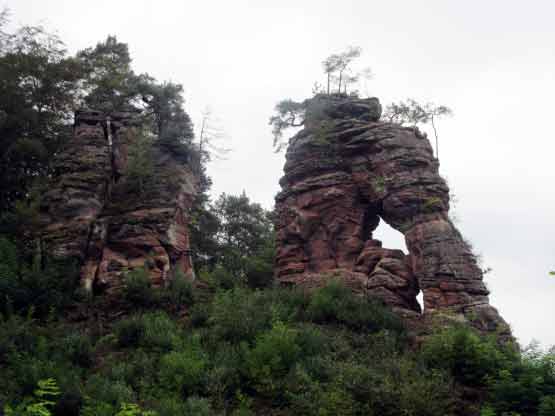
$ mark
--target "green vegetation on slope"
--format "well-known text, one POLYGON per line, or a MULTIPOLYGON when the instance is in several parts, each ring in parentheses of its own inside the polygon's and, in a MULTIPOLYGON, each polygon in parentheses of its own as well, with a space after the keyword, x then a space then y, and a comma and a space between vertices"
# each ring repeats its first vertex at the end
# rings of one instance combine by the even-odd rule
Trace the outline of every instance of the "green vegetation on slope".
MULTIPOLYGON (((86 323, 70 322, 56 315, 37 321, 30 315, 5 314, 0 327, 0 399, 18 415, 106 415, 137 414, 175 415, 258 414, 293 415, 433 415, 478 414, 481 405, 483 415, 552 415, 555 394, 554 355, 534 352, 522 356, 508 346, 501 346, 492 338, 483 338, 464 326, 445 328, 426 338, 418 349, 397 317, 379 304, 356 296, 335 281, 310 295, 290 289, 252 289, 242 284, 218 281, 218 273, 204 273, 197 287, 183 289, 184 297, 175 302, 161 294, 145 303, 137 302, 137 289, 127 290, 128 314, 115 321, 100 318, 86 323), (46 384, 59 390, 46 398, 36 395, 46 384), (48 413, 33 413, 32 409, 41 403, 48 413)), ((99 313, 101 306, 93 303, 88 306, 99 313)))

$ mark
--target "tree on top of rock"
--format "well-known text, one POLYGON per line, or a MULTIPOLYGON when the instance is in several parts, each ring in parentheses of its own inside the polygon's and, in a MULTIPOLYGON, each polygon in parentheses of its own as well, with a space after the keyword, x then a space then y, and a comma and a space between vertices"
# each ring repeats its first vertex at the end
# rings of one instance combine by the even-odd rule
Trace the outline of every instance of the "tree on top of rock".
POLYGON ((84 86, 86 93, 85 102, 89 107, 105 111, 115 111, 128 110, 131 103, 137 96, 137 87, 138 78, 134 73, 131 67, 131 59, 127 44, 118 41, 115 36, 108 36, 105 41, 99 43, 93 48, 88 48, 78 52, 77 57, 86 72, 84 86))
POLYGON ((361 71, 355 72, 352 67, 352 63, 361 56, 362 50, 360 47, 349 46, 344 52, 330 55, 322 62, 324 72, 327 76, 327 95, 331 94, 337 87, 336 94, 347 94, 347 87, 356 83, 362 78, 369 79, 373 76, 370 68, 363 68, 361 71))
POLYGON ((274 137, 273 146, 276 152, 280 151, 284 148, 285 144, 283 140, 283 132, 289 128, 294 127, 300 127, 304 125, 307 102, 306 101, 300 102, 296 102, 290 99, 286 99, 279 102, 275 107, 275 115, 270 118, 269 124, 272 125, 272 132, 274 137))
POLYGON ((449 107, 442 105, 438 105, 431 103, 422 104, 413 99, 408 99, 405 101, 400 101, 397 103, 392 103, 388 105, 382 117, 391 123, 406 124, 410 124, 414 126, 430 123, 434 132, 436 148, 436 158, 439 159, 438 142, 438 133, 436 123, 435 123, 438 118, 446 116, 451 116, 453 113, 449 107))
MULTIPOLYGON (((326 90, 322 91, 320 84, 316 82, 313 91, 315 97, 322 95, 335 95, 343 97, 347 96, 349 86, 356 84, 359 80, 372 78, 372 71, 368 66, 359 71, 355 71, 352 65, 355 60, 361 56, 362 48, 351 46, 342 52, 330 55, 322 62, 322 66, 327 78, 327 83, 326 90)), ((275 107, 275 114, 270 118, 269 123, 272 127, 273 139, 273 147, 276 152, 282 151, 286 144, 283 140, 283 135, 284 131, 290 128, 301 127, 304 125, 306 112, 310 100, 306 100, 301 102, 297 102, 291 99, 284 99, 277 103, 275 107)), ((351 91, 352 96, 358 97, 358 91, 351 91)))

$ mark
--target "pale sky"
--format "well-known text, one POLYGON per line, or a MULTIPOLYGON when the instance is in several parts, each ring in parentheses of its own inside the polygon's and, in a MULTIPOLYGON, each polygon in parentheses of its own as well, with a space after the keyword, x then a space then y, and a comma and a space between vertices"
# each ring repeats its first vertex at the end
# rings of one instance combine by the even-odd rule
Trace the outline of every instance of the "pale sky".
MULTIPOLYGON (((555 96, 555 3, 551 0, 425 0, 354 1, 178 0, 143 1, 139 0, 0 0, 11 9, 13 24, 42 24, 58 32, 71 52, 96 44, 110 34, 129 44, 136 72, 148 72, 159 80, 170 80, 184 84, 187 110, 198 126, 201 111, 209 104, 232 140, 227 144, 235 149, 226 161, 211 163, 209 172, 214 181, 213 194, 246 192, 252 199, 271 209, 282 171, 284 154, 273 154, 268 120, 277 101, 284 98, 301 100, 310 96, 314 81, 324 82, 320 62, 328 55, 355 44, 363 48, 360 65, 371 67, 376 77, 360 90, 376 96, 384 103, 409 97, 449 105, 454 111, 454 118, 439 122, 441 171, 459 200, 455 208, 460 229, 484 258, 484 265, 494 268, 485 278, 492 292, 491 300, 512 327, 515 334, 524 345, 534 338, 546 346, 555 344, 555 278, 548 275, 548 271, 555 268, 555 135, 549 126, 553 119, 552 101, 555 96)), ((399 234, 383 227, 377 230, 387 247, 405 248, 399 234)))

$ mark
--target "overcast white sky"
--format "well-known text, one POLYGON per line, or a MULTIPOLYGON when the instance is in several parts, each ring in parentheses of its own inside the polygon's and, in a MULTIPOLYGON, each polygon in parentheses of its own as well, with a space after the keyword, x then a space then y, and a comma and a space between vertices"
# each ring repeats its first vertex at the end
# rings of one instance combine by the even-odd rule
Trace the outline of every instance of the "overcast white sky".
MULTIPOLYGON (((32 24, 40 23, 57 30, 71 52, 90 46, 112 34, 129 44, 136 72, 147 72, 161 80, 170 80, 184 84, 187 110, 198 125, 201 110, 209 104, 230 137, 234 150, 228 160, 211 164, 214 194, 246 192, 253 199, 271 208, 285 157, 272 152, 270 131, 267 122, 276 101, 288 97, 300 100, 309 96, 314 81, 324 81, 320 66, 321 59, 352 44, 363 47, 362 65, 370 65, 376 77, 365 88, 384 103, 408 97, 449 105, 456 115, 440 124, 441 171, 459 200, 456 209, 460 227, 493 270, 486 279, 492 293, 491 300, 513 327, 515 335, 525 344, 535 337, 545 346, 555 344, 555 278, 548 275, 548 271, 555 268, 555 139, 552 127, 555 90, 555 3, 551 0, 425 0, 352 1, 252 0, 215 1, 207 0, 109 0, 0 0, 11 9, 13 23, 32 24)), ((378 230, 386 245, 404 247, 402 240, 391 230, 378 230)))

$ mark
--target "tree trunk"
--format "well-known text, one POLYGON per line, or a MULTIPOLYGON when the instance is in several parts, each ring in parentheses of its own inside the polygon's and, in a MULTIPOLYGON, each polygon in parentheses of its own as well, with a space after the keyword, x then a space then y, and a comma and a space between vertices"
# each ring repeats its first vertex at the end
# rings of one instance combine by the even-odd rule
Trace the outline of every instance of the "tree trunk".
POLYGON ((436 146, 436 159, 439 160, 439 156, 438 141, 438 136, 436 128, 434 121, 434 116, 432 113, 431 119, 431 123, 434 131, 436 146))
POLYGON ((338 90, 338 94, 341 94, 341 90, 342 76, 342 71, 340 71, 339 74, 339 81, 338 90))

